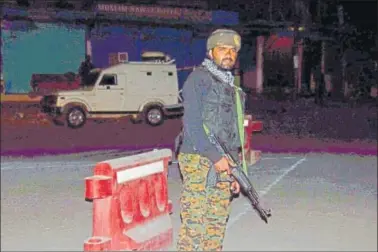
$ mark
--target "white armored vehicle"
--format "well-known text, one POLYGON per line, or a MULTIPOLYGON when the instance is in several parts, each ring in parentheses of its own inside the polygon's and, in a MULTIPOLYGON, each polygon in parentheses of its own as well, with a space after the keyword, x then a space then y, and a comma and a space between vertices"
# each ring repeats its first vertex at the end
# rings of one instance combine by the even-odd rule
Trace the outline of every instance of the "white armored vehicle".
POLYGON ((50 116, 55 122, 64 120, 69 128, 79 128, 83 126, 88 118, 110 118, 128 116, 132 115, 132 121, 143 121, 152 126, 161 125, 168 116, 175 115, 182 115, 183 111, 183 107, 180 101, 178 83, 177 69, 174 60, 170 60, 167 56, 163 57, 164 54, 157 52, 143 53, 141 62, 128 62, 115 65, 105 69, 95 69, 90 72, 86 87, 80 89, 67 91, 59 91, 43 97, 41 101, 42 111, 50 116))

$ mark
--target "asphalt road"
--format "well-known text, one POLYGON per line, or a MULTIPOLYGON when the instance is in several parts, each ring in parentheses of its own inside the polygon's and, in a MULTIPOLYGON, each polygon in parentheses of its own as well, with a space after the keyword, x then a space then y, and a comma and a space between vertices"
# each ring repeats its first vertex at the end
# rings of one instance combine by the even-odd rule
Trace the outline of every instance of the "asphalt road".
POLYGON ((180 129, 181 121, 178 119, 167 120, 164 125, 157 127, 152 127, 145 124, 133 124, 127 118, 117 121, 113 120, 99 121, 98 122, 91 120, 83 127, 79 129, 73 129, 63 126, 57 126, 50 123, 43 122, 31 123, 3 123, 1 129, 1 149, 2 155, 33 155, 65 153, 72 153, 84 151, 114 149, 134 150, 155 147, 163 147, 172 146, 175 138, 180 129))
MULTIPOLYGON (((254 137, 253 144, 256 148, 268 152, 295 152, 300 153, 313 152, 354 153, 376 155, 377 151, 377 119, 376 106, 370 105, 351 107, 343 103, 329 104, 325 107, 314 106, 311 99, 300 99, 295 102, 284 101, 278 102, 266 99, 256 99, 249 101, 250 112, 256 118, 263 121, 263 132, 254 137)), ((153 127, 143 124, 131 124, 128 119, 116 120, 109 120, 102 122, 95 122, 91 120, 81 129, 73 130, 63 126, 56 126, 40 120, 38 103, 1 103, 1 155, 39 155, 43 153, 53 154, 60 153, 113 149, 131 150, 155 147, 172 147, 176 136, 181 128, 181 119, 169 119, 161 127, 153 127), (21 113, 24 119, 14 119, 19 117, 21 113)))
MULTIPOLYGON (((300 154, 292 155, 263 153, 262 161, 250 169, 250 178, 263 197, 264 204, 273 209, 273 215, 268 225, 261 221, 253 211, 244 197, 236 198, 232 204, 232 210, 224 243, 224 250, 232 251, 271 250, 353 251, 377 251, 377 156, 314 154, 300 154)), ((92 175, 92 166, 98 161, 128 155, 127 152, 109 151, 89 152, 78 154, 29 158, 2 157, 1 164, 1 247, 3 251, 19 250, 44 250, 77 251, 82 249, 83 241, 91 236, 92 204, 84 200, 84 177, 92 175)), ((171 165, 169 175, 169 192, 174 211, 172 218, 176 240, 179 225, 179 208, 178 204, 181 185, 177 166, 171 165)), ((169 250, 174 251, 173 244, 169 250)))
MULTIPOLYGON (((341 142, 337 140, 320 140, 316 138, 306 138, 301 132, 311 126, 317 117, 316 112, 312 118, 301 123, 301 118, 296 115, 294 125, 301 125, 298 134, 280 133, 279 129, 288 129, 294 114, 278 115, 282 120, 264 118, 264 133, 253 136, 253 147, 263 151, 263 160, 251 169, 250 177, 269 207, 273 208, 273 217, 268 225, 264 224, 251 209, 244 197, 235 198, 224 245, 224 250, 324 250, 377 251, 377 140, 367 142, 359 141, 341 142), (350 155, 350 151, 361 155, 350 155)), ((133 125, 127 119, 114 122, 97 123, 92 121, 83 128, 76 130, 39 122, 32 123, 21 120, 17 123, 1 123, 1 250, 69 250, 76 251, 82 249, 83 241, 91 235, 92 205, 84 200, 84 177, 92 175, 92 166, 98 161, 129 155, 131 150, 171 147, 182 123, 178 119, 168 120, 162 127, 151 127, 143 124, 133 125), (48 156, 37 156, 47 152, 48 156)), ((179 227, 179 195, 181 184, 177 167, 171 165, 169 177, 169 193, 174 205, 173 221, 175 236, 179 227)), ((367 131, 370 126, 365 123, 355 135, 356 137, 367 131)), ((332 129, 341 128, 334 123, 332 129)), ((326 117, 320 121, 329 122, 326 117)), ((34 112, 26 116, 32 118, 34 112)))

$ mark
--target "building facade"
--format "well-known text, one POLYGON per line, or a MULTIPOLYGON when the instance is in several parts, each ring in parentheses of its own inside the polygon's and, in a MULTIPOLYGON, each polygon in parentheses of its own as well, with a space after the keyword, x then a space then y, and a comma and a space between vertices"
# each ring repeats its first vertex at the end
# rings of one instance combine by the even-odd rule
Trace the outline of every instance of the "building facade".
POLYGON ((64 74, 68 72, 77 73, 78 69, 86 54, 91 55, 95 67, 104 68, 110 66, 112 62, 111 58, 120 55, 122 60, 139 61, 143 52, 148 51, 159 51, 167 54, 176 61, 179 72, 179 83, 181 87, 190 71, 190 67, 197 65, 201 62, 205 54, 206 46, 206 33, 222 25, 235 25, 239 23, 237 12, 197 10, 186 8, 145 5, 125 5, 110 3, 98 3, 90 10, 86 11, 68 10, 59 10, 51 8, 22 8, 15 6, 3 7, 2 17, 1 50, 1 69, 5 84, 5 90, 9 93, 25 93, 31 90, 30 81, 32 74, 64 74))

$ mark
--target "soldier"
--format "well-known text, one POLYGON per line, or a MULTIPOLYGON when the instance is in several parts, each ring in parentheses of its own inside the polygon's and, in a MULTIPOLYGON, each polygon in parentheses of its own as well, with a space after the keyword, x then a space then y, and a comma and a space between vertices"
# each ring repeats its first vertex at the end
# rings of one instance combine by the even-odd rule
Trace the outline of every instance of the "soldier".
POLYGON ((92 63, 91 56, 86 54, 85 59, 81 64, 78 71, 81 78, 81 83, 79 83, 83 86, 87 85, 87 78, 90 72, 93 68, 95 68, 93 64, 92 63))
POLYGON ((231 72, 235 64, 241 45, 240 35, 236 31, 225 29, 218 29, 211 34, 207 41, 207 58, 188 77, 184 85, 182 92, 184 111, 181 144, 178 154, 178 158, 180 169, 183 179, 183 189, 180 201, 182 222, 177 247, 178 251, 222 251, 223 241, 230 209, 230 202, 232 198, 232 193, 237 194, 240 190, 239 183, 230 181, 230 167, 227 160, 208 139, 204 126, 220 139, 232 153, 234 157, 238 157, 241 144, 238 128, 238 116, 236 110, 235 92, 239 92, 241 100, 243 113, 245 96, 241 89, 234 86, 234 77, 231 72))

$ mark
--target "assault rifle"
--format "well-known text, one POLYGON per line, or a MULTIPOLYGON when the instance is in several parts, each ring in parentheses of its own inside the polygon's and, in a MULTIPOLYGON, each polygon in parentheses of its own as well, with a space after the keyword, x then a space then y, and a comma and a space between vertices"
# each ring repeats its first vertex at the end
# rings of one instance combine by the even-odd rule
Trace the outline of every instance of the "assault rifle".
POLYGON ((231 174, 239 184, 241 189, 245 194, 251 202, 253 207, 259 215, 261 219, 268 223, 268 218, 271 217, 271 209, 265 209, 261 207, 258 194, 254 188, 252 184, 249 179, 242 170, 240 161, 238 161, 232 156, 228 150, 213 134, 209 134, 209 138, 210 142, 214 144, 220 152, 224 154, 229 161, 231 168, 231 174))

